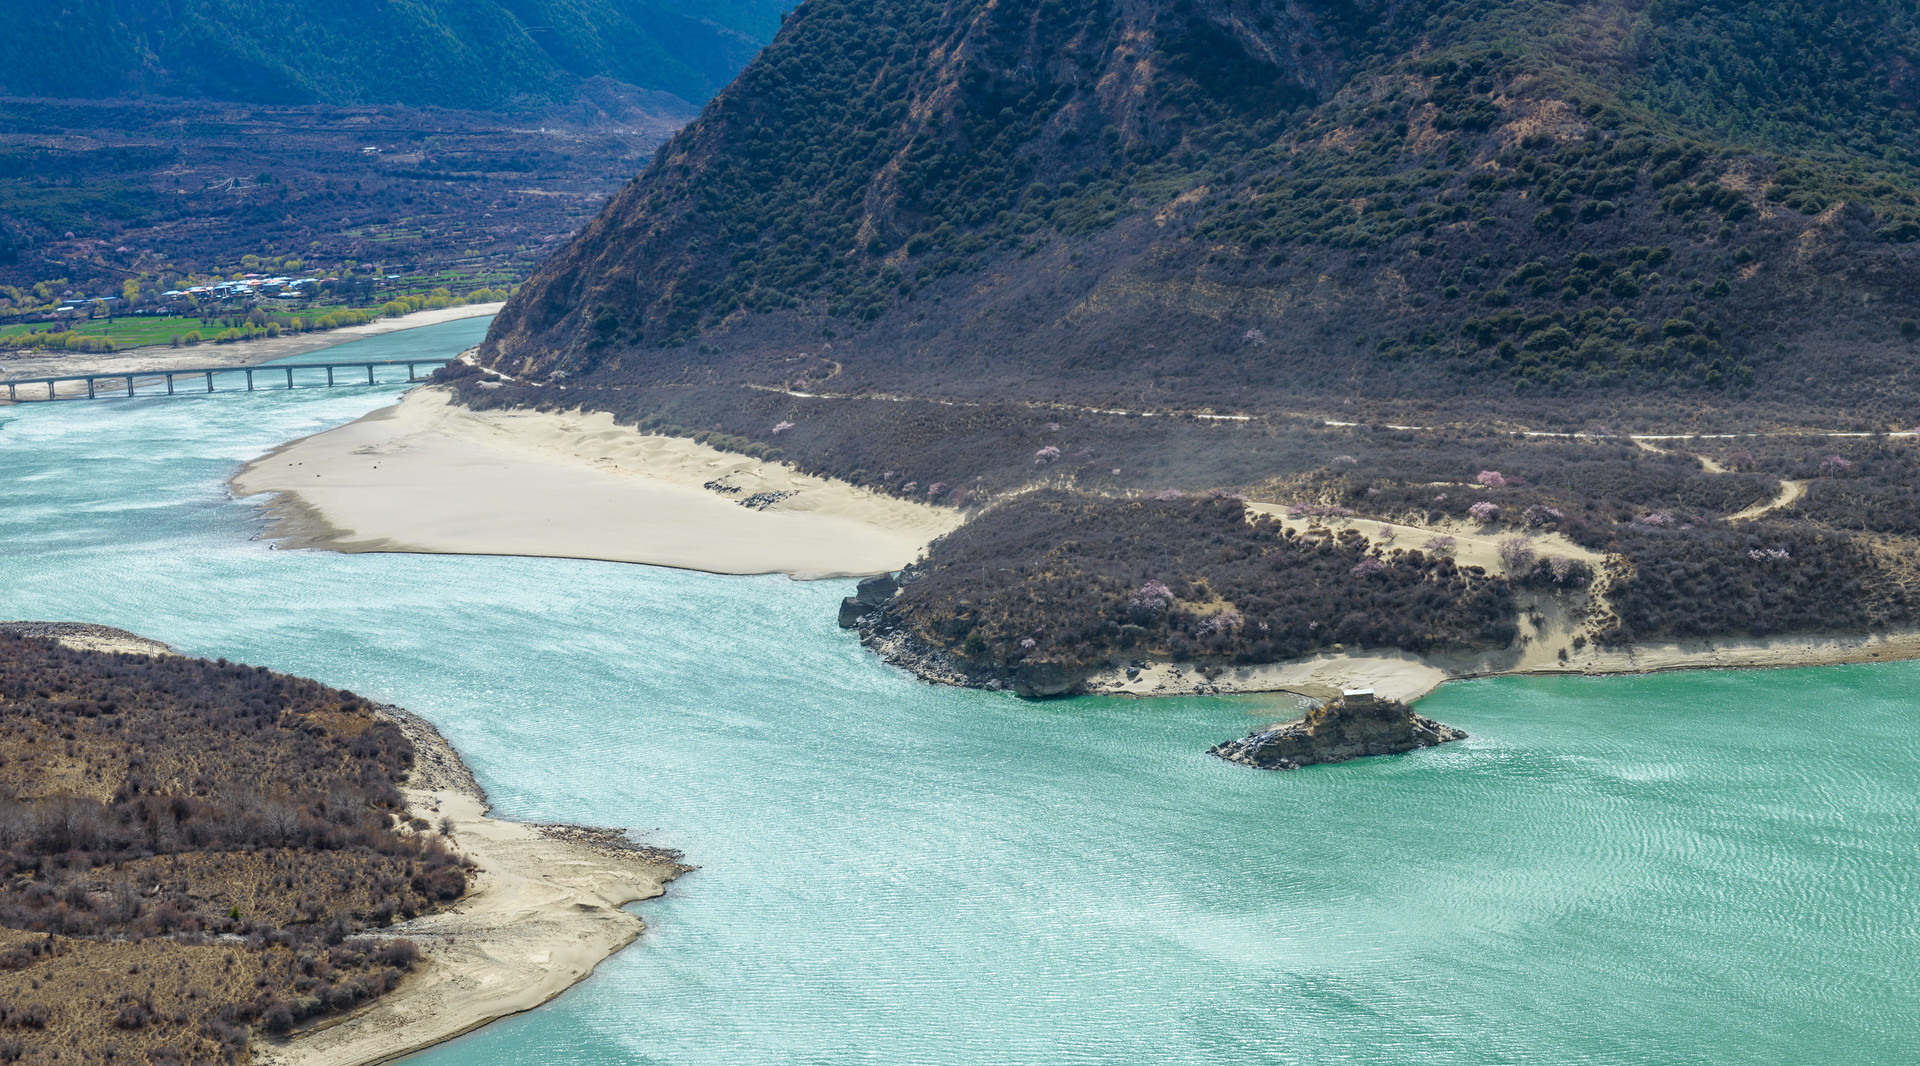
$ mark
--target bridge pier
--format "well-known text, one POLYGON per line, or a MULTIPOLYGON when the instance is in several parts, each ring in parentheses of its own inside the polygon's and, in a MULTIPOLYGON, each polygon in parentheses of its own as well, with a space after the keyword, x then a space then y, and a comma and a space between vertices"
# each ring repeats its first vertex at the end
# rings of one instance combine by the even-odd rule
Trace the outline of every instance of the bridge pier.
POLYGON ((85 398, 96 399, 108 395, 102 389, 102 382, 123 381, 128 398, 137 398, 142 377, 164 379, 168 397, 177 394, 183 376, 201 375, 205 380, 205 392, 218 392, 215 376, 221 373, 238 372, 246 374, 245 392, 259 391, 268 387, 254 375, 256 370, 280 369, 286 373, 286 389, 296 388, 295 371, 303 368, 326 369, 326 386, 332 387, 349 383, 336 371, 357 368, 365 369, 369 386, 383 384, 377 369, 384 366, 407 367, 407 383, 422 383, 432 379, 419 375, 421 363, 438 368, 449 360, 424 360, 390 359, 340 363, 285 364, 278 367, 263 365, 160 369, 143 371, 79 374, 43 378, 11 379, 0 375, 0 384, 7 388, 7 401, 19 402, 21 395, 20 386, 45 384, 49 401, 60 399, 59 384, 67 382, 85 382, 85 398))

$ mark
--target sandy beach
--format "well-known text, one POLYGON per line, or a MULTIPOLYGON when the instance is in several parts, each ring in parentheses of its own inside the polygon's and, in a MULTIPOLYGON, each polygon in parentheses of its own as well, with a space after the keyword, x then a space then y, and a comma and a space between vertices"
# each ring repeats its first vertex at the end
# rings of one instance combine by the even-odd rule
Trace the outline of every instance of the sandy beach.
POLYGON ((1519 674, 1580 674, 1593 676, 1700 669, 1781 668, 1920 659, 1920 631, 1898 631, 1848 636, 1804 635, 1757 639, 1723 639, 1635 645, 1623 648, 1600 648, 1590 643, 1560 659, 1555 638, 1568 632, 1548 615, 1548 624, 1537 627, 1523 620, 1521 641, 1514 647, 1470 655, 1417 655, 1397 650, 1335 651, 1283 663, 1221 668, 1191 663, 1151 662, 1130 677, 1122 667, 1108 668, 1086 681, 1088 692, 1142 696, 1286 691, 1321 699, 1332 698, 1341 688, 1371 687, 1381 696, 1407 701, 1418 699, 1448 680, 1519 674))
POLYGON ((857 576, 898 569, 915 560, 925 543, 960 523, 959 511, 909 502, 685 439, 647 434, 616 424, 608 414, 550 413, 521 410, 477 412, 451 404, 446 389, 423 388, 410 391, 401 403, 339 428, 291 443, 246 465, 230 482, 237 496, 273 493, 271 535, 287 546, 339 550, 564 557, 642 563, 729 574, 784 573, 797 578, 857 576))
MULTIPOLYGON (((112 353, 40 352, 28 355, 0 357, 0 380, 92 374, 144 374, 186 368, 237 366, 277 360, 383 334, 463 319, 493 315, 504 305, 496 302, 420 311, 396 318, 383 318, 364 324, 322 332, 295 334, 222 344, 205 343, 189 347, 146 346, 112 353)), ((58 385, 57 396, 85 396, 84 382, 58 385)), ((0 406, 9 402, 0 394, 0 406)), ((44 388, 37 398, 44 398, 44 388)))
POLYGON ((1447 680, 1515 674, 1564 674, 1607 675, 1696 669, 1781 668, 1920 659, 1920 630, 1852 636, 1798 636, 1764 639, 1700 641, 1637 645, 1622 649, 1589 649, 1562 662, 1529 661, 1509 650, 1473 657, 1421 656, 1399 651, 1333 652, 1284 663, 1210 670, 1201 664, 1154 662, 1130 680, 1119 667, 1104 671, 1086 682, 1088 692, 1142 696, 1287 691, 1322 699, 1333 697, 1340 688, 1371 687, 1381 696, 1407 701, 1426 695, 1447 680))
POLYGON ((73 650, 129 654, 174 655, 180 654, 166 644, 111 627, 85 623, 25 621, 0 622, 0 630, 23 636, 49 638, 73 650))
POLYGON ((388 932, 413 939, 423 950, 426 962, 394 991, 353 1012, 279 1040, 255 1039, 253 1060, 263 1066, 364 1066, 397 1058, 546 1002, 591 973, 598 963, 638 937, 646 926, 621 906, 663 894, 664 884, 687 870, 669 853, 626 845, 618 832, 538 825, 491 819, 485 797, 445 740, 426 721, 396 709, 386 710, 415 744, 417 766, 405 792, 412 813, 437 825, 444 816, 453 820, 455 848, 479 866, 467 895, 450 910, 392 927, 388 932))

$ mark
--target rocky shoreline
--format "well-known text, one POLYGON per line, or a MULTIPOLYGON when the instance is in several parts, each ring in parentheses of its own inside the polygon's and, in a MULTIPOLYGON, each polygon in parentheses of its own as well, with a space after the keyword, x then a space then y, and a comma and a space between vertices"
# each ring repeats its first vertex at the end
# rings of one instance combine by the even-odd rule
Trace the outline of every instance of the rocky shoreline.
POLYGON ((1023 664, 1007 671, 970 664, 959 657, 915 637, 908 631, 891 626, 876 609, 846 628, 856 629, 862 644, 891 665, 904 670, 929 683, 994 691, 1011 691, 1024 698, 1041 699, 1079 694, 1084 676, 1050 664, 1023 664))
POLYGON ((1022 662, 1006 666, 975 665, 948 651, 937 647, 890 623, 885 609, 899 589, 913 579, 914 567, 908 567, 897 576, 881 575, 861 580, 854 596, 844 598, 839 611, 839 626, 857 631, 862 644, 889 663, 930 683, 997 691, 1012 691, 1025 698, 1037 699, 1077 695, 1093 670, 1075 670, 1059 664, 1043 662, 1022 662))
POLYGON ((1214 746, 1208 753, 1227 761, 1259 769, 1292 770, 1311 765, 1342 762, 1358 758, 1399 753, 1465 739, 1468 734, 1415 713, 1409 706, 1396 700, 1377 699, 1369 692, 1350 694, 1323 704, 1302 718, 1214 746))

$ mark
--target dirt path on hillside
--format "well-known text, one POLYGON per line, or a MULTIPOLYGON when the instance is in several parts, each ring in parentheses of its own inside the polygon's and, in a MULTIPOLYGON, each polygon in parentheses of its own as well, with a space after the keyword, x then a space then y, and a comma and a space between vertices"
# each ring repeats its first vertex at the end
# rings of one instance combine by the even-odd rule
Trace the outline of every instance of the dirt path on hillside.
POLYGON ((1789 506, 1804 496, 1807 490, 1807 483, 1801 480, 1781 479, 1781 492, 1771 500, 1747 508, 1726 517, 1728 521, 1741 521, 1756 518, 1775 510, 1789 506))

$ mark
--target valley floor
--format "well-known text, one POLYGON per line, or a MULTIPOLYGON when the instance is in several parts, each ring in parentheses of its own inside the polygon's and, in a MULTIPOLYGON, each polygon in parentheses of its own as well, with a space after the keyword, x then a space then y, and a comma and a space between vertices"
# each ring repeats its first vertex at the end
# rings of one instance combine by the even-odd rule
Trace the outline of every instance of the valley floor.
MULTIPOLYGON (((22 356, 0 357, 0 380, 94 374, 135 374, 137 386, 151 384, 140 376, 180 369, 252 365, 292 357, 375 336, 462 319, 494 315, 504 305, 496 302, 426 310, 332 330, 218 344, 207 343, 188 347, 147 346, 113 353, 39 352, 22 356)), ((59 385, 57 395, 64 397, 85 396, 85 382, 69 382, 59 385)), ((101 389, 110 392, 113 382, 102 382, 101 389)), ((42 394, 23 399, 22 403, 40 399, 42 394)), ((0 395, 0 407, 8 402, 0 395)))
MULTIPOLYGON (((647 434, 614 423, 610 415, 504 410, 477 412, 452 404, 445 389, 423 388, 355 423, 286 445, 246 466, 231 482, 237 496, 272 492, 273 536, 289 547, 602 559, 738 574, 780 572, 800 579, 891 572, 913 561, 928 542, 960 524, 960 512, 906 501, 681 438, 647 434)), ((1325 699, 1343 687, 1370 687, 1395 700, 1418 699, 1448 679, 1506 674, 1611 674, 1699 668, 1780 667, 1920 658, 1920 632, 1702 640, 1608 648, 1575 639, 1582 610, 1561 594, 1529 592, 1515 646, 1473 655, 1417 655, 1395 651, 1340 652, 1237 669, 1150 660, 1108 669, 1087 680, 1086 691, 1130 695, 1290 691, 1325 699)), ((1432 534, 1454 537, 1461 562, 1501 573, 1494 531, 1455 523, 1430 528, 1352 518, 1334 520, 1380 544, 1416 545, 1432 534)), ((1556 534, 1538 534, 1540 550, 1600 564, 1604 560, 1556 534)), ((1248 509, 1303 528, 1278 505, 1252 502, 1248 509)))

